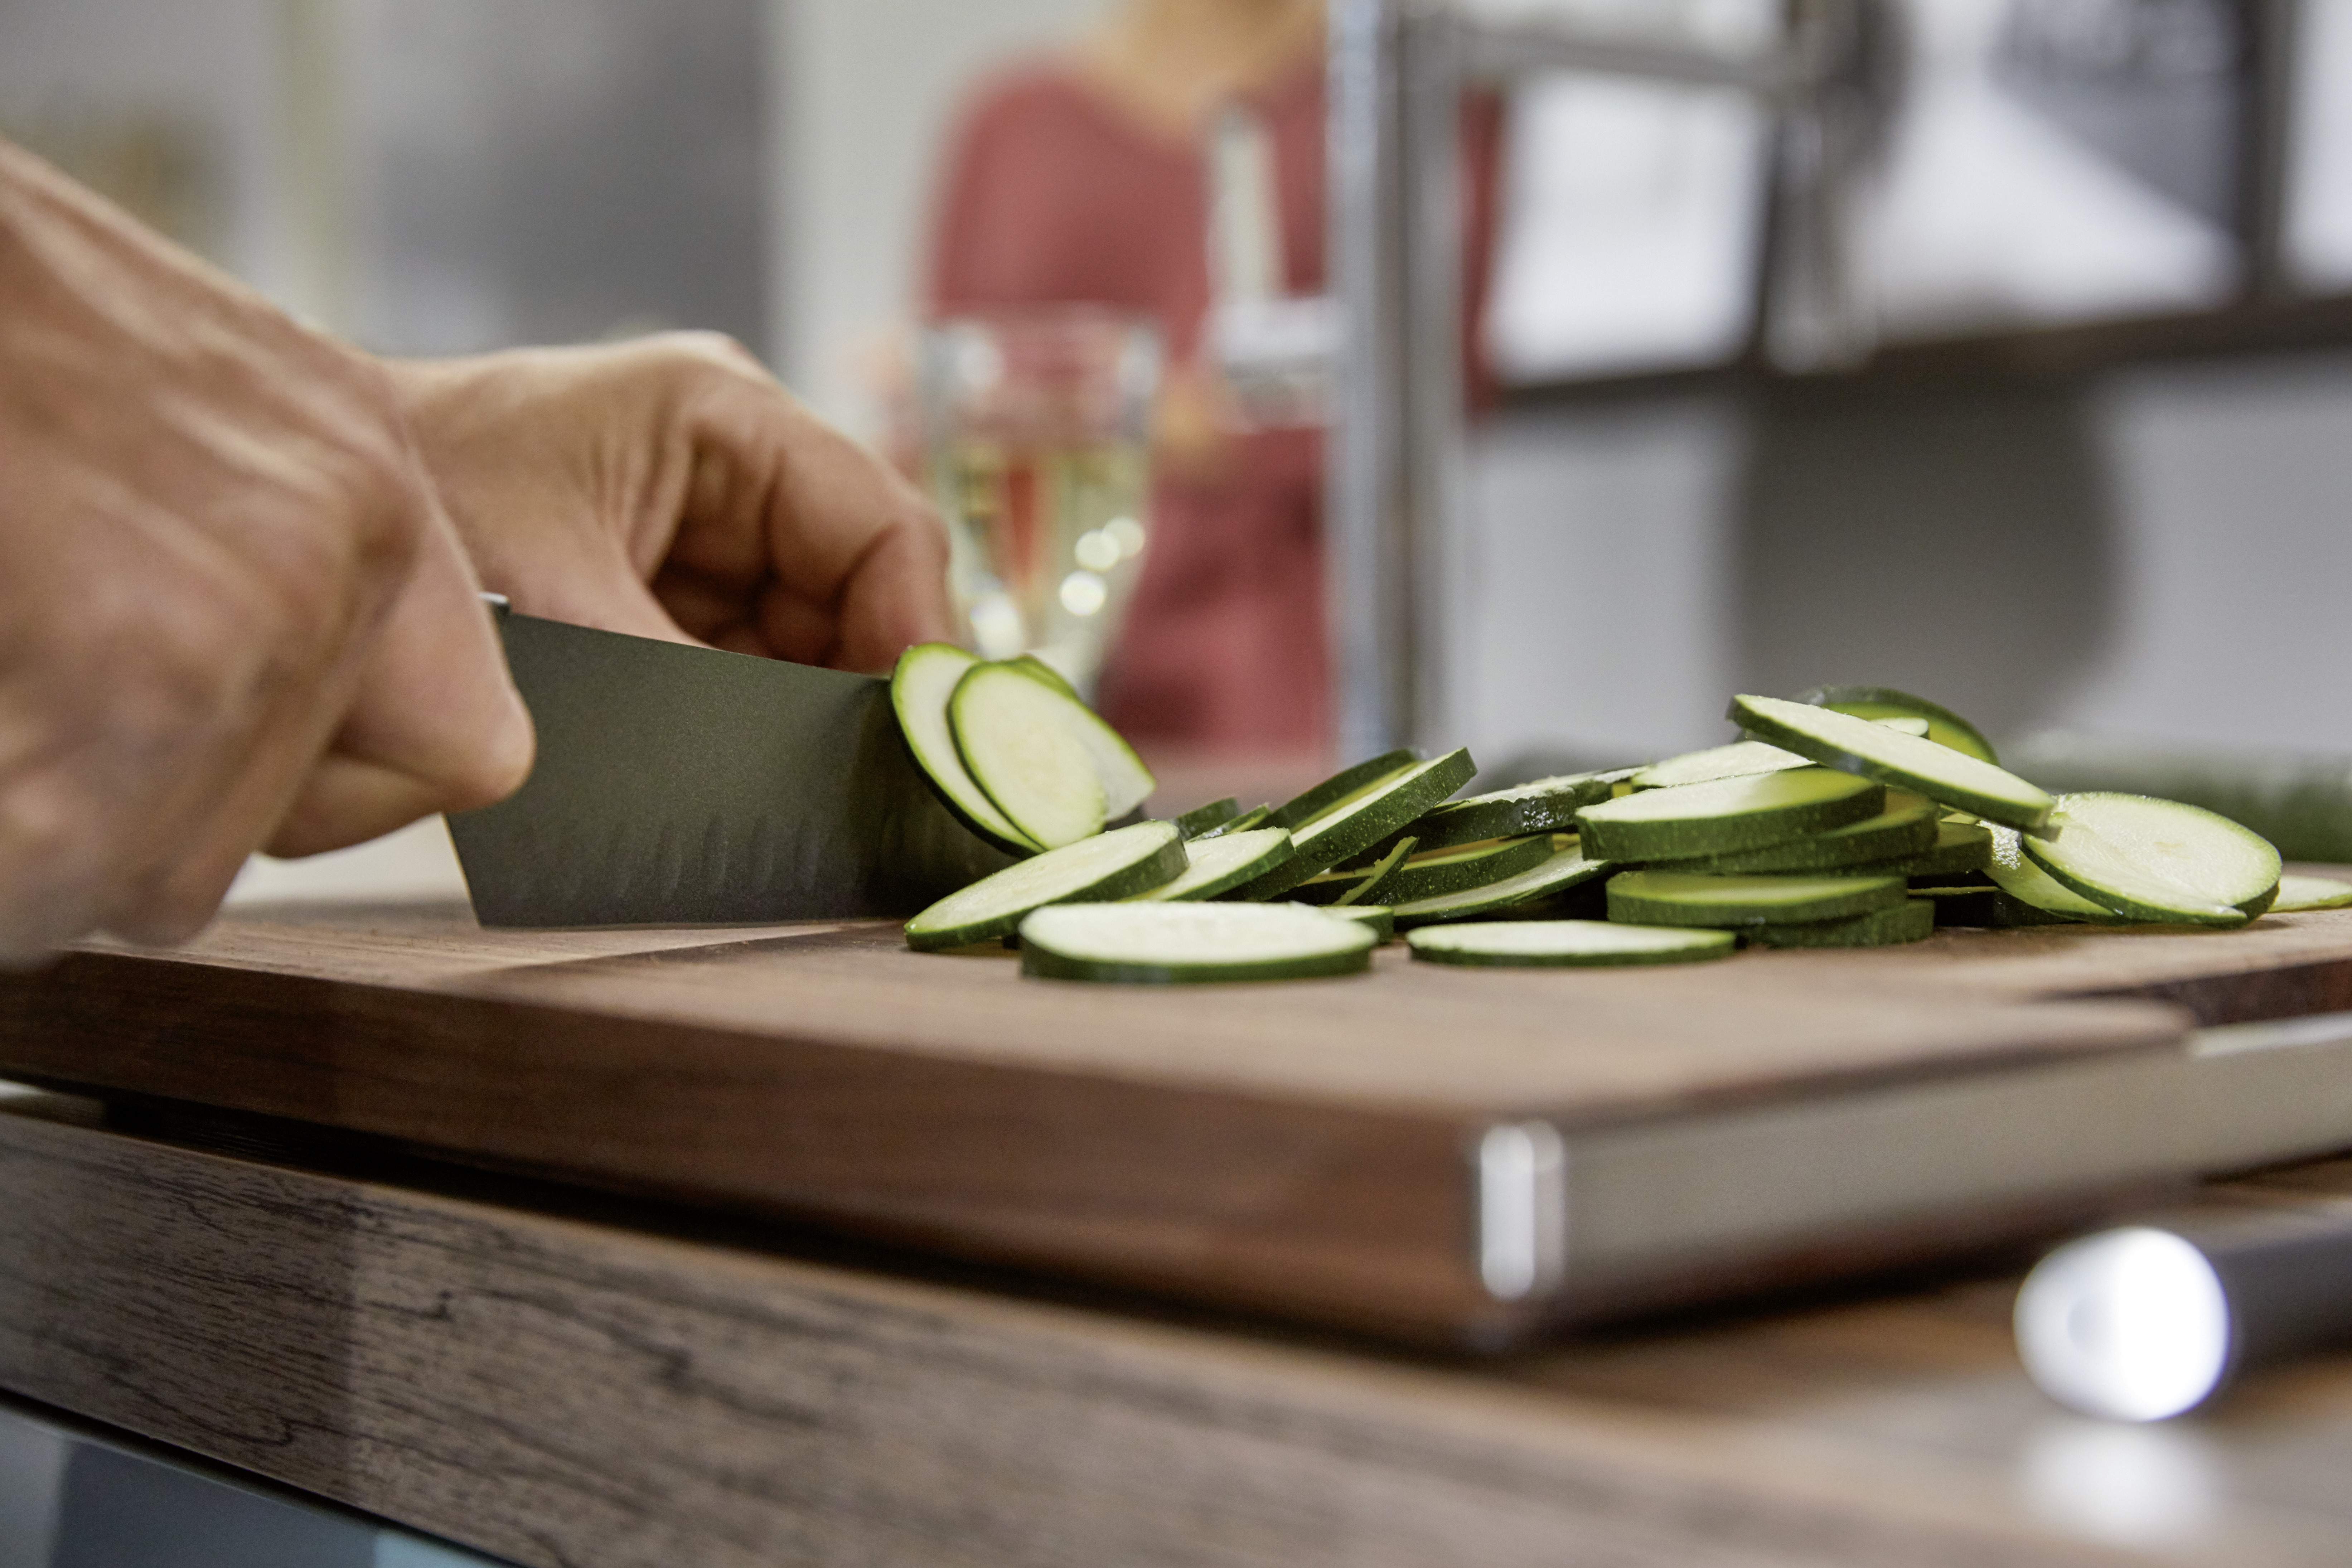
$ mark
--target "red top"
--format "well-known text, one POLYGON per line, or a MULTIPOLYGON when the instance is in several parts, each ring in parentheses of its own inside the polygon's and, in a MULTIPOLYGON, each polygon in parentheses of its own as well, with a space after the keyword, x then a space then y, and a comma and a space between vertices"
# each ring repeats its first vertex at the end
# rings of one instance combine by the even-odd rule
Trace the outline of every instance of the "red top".
MULTIPOLYGON (((1194 358, 1209 302, 1206 176, 1200 145, 1158 137, 1056 60, 1017 65, 983 83, 966 108, 950 143, 933 238, 929 307, 937 313, 1055 302, 1100 303, 1159 321, 1171 363, 1194 358)), ((1229 459, 1213 477, 1162 475, 1156 480, 1144 570, 1100 691, 1105 716, 1132 738, 1262 752, 1326 746, 1330 733, 1320 533, 1321 434, 1286 428, 1233 437, 1229 459)), ((1319 68, 1253 99, 1274 150, 1287 292, 1310 295, 1325 289, 1324 90, 1319 68)), ((1488 102, 1470 118, 1472 241, 1465 275, 1484 280, 1497 116, 1488 102)))

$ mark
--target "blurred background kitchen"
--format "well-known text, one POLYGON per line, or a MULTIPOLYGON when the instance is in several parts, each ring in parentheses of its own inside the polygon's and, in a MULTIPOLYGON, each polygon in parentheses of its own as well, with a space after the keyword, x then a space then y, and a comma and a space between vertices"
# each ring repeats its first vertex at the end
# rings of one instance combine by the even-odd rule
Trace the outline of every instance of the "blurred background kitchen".
MULTIPOLYGON (((1499 95, 1490 246, 1470 236, 1471 384, 1489 384, 1434 477, 1402 613, 1422 689, 1394 701, 1339 691, 1328 720, 1286 738, 1301 753, 1392 738, 1469 744, 1482 760, 1643 758, 1719 740, 1727 695, 1852 680, 1899 685, 1958 708, 2000 738, 2055 728, 2187 746, 2352 752, 2352 0, 1489 0, 1454 39, 1471 92, 1499 95), (1694 54, 1756 75, 1834 14, 1844 73, 1794 121, 1784 96, 1687 79, 1694 54), (1562 37, 1600 49, 1606 69, 1540 68, 1562 37)), ((435 354, 693 325, 735 333, 827 414, 878 443, 890 434, 888 343, 924 310, 942 153, 974 83, 1007 60, 1066 47, 1104 18, 1102 0, 0 0, 0 128, 309 317, 390 353, 435 354)), ((1348 414, 1351 387, 1308 370, 1293 423, 1348 414)))

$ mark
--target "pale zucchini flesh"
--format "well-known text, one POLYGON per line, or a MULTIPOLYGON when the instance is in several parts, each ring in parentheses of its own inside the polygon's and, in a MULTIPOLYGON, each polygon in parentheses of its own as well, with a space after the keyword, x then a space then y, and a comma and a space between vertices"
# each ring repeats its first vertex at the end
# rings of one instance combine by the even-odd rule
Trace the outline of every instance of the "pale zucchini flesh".
POLYGON ((1331 917, 1353 921, 1374 931, 1379 941, 1384 943, 1395 935, 1393 910, 1386 905, 1370 905, 1358 903, 1328 907, 1322 911, 1331 917))
POLYGON ((909 946, 924 952, 994 941, 1014 932, 1024 916, 1045 905, 1079 900, 1101 901, 1124 899, 1173 880, 1187 868, 1186 849, 1171 823, 1146 822, 1096 836, 1014 864, 940 900, 906 923, 904 933, 909 946))
POLYGON ((1660 870, 1622 872, 1610 880, 1607 890, 1610 920, 1631 923, 1730 928, 1840 920, 1894 907, 1906 900, 1908 887, 1901 877, 1812 874, 1716 876, 1660 870))
POLYGON ((1993 825, 1988 828, 1991 849, 1984 871, 1999 889, 2015 901, 2061 920, 2108 924, 2122 918, 2113 910, 2087 899, 2054 880, 2037 862, 2026 856, 2021 847, 2022 836, 2016 830, 1993 825))
POLYGON ((1049 979, 1130 984, 1186 984, 1309 978, 1360 973, 1380 939, 1374 928, 1294 904, 1181 903, 1072 903, 1040 908, 1020 923, 1023 973, 1049 979))
POLYGON ((1585 852, 1598 858, 1639 861, 1682 859, 1735 853, 1790 840, 1875 816, 1884 809, 1885 788, 1870 781, 1831 769, 1808 768, 1639 792, 1582 808, 1578 818, 1585 852))
POLYGON ((1811 765, 1810 759, 1760 741, 1743 741, 1671 757, 1633 773, 1630 781, 1637 789, 1663 788, 1768 773, 1811 765))
POLYGON ((1012 823, 968 773, 958 751, 949 714, 949 702, 959 681, 982 660, 962 648, 940 642, 911 646, 901 655, 891 679, 892 706, 911 755, 940 799, 961 821, 981 837, 1018 854, 1034 854, 1042 846, 1012 823))
POLYGON ((2302 874, 2284 874, 2280 879, 2277 896, 2267 912, 2280 913, 2310 911, 2352 907, 2352 884, 2335 879, 2302 874))
POLYGON ((1039 682, 1066 700, 1066 706, 1058 710, 1072 735, 1091 759, 1104 792, 1107 820, 1116 822, 1140 805, 1156 786, 1156 779, 1126 739, 1085 704, 1071 683, 1054 668, 1034 655, 1021 655, 999 666, 1039 682))
POLYGON ((1616 924, 1605 921, 1555 920, 1457 923, 1425 927, 1410 932, 1407 939, 1414 959, 1470 966, 1518 967, 1586 967, 1685 963, 1727 957, 1738 940, 1732 931, 1616 924))
POLYGON ((2075 893, 2135 919, 2231 927, 2242 924, 2269 908, 2278 888, 2282 864, 2276 850, 2266 841, 2232 821, 2200 807, 2131 795, 2086 793, 2060 796, 2042 836, 2022 841, 2024 853, 2053 879, 2075 893))
POLYGON ((2000 760, 1990 742, 1967 719, 1939 705, 1896 689, 1869 686, 1830 686, 1815 688, 1794 698, 1794 701, 1827 707, 1858 717, 1877 721, 1909 715, 1925 721, 1927 738, 1998 766, 2000 760))
POLYGON ((964 768, 1013 825, 1047 849, 1062 847, 1100 832, 1108 819, 1108 799, 1092 755, 1079 739, 1068 715, 1085 711, 1075 700, 1032 677, 1001 664, 982 663, 965 672, 949 702, 949 715, 964 768))
POLYGON ((1185 847, 1189 863, 1183 872, 1171 881, 1130 897, 1138 900, 1181 901, 1211 900, 1271 869, 1292 854, 1287 829, 1265 828, 1189 842, 1185 847))
POLYGON ((1869 777, 1994 822, 2022 829, 2039 828, 2054 806, 2051 796, 2033 784, 1979 758, 1927 738, 1903 734, 1865 719, 1829 708, 1744 694, 1734 699, 1727 716, 1760 738, 1832 767, 1869 777))

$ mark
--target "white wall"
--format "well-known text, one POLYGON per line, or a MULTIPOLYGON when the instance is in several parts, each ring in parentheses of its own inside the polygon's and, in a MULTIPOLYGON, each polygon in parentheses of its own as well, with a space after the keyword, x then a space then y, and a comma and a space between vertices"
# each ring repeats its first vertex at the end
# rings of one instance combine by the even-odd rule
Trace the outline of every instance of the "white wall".
POLYGON ((774 0, 780 10, 774 34, 782 111, 774 129, 785 186, 777 235, 773 331, 786 379, 831 416, 870 432, 870 413, 852 364, 856 348, 908 318, 916 290, 916 260, 925 235, 936 153, 953 108, 971 79, 997 60, 1068 36, 1103 9, 1103 0, 774 0))

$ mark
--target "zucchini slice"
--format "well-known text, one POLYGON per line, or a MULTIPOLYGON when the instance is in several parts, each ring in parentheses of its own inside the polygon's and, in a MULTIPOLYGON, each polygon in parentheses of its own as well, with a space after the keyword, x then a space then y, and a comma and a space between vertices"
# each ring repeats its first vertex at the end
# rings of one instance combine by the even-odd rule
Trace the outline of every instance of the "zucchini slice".
POLYGON ((1662 788, 1773 773, 1811 765, 1810 759, 1759 741, 1743 741, 1671 757, 1633 773, 1630 781, 1637 789, 1662 788))
POLYGON ((1755 944, 1786 948, 1853 948, 1893 945, 1925 940, 1937 923, 1937 906, 1927 899, 1906 899, 1895 906, 1845 919, 1786 924, 1770 924, 1745 929, 1741 933, 1755 944))
POLYGON ((2001 929, 2082 923, 2082 917, 2050 912, 2014 896, 1996 885, 1913 888, 1913 898, 1933 903, 1936 925, 2001 929))
POLYGON ((1733 931, 1614 924, 1607 921, 1496 921, 1443 925, 1414 931, 1407 938, 1414 959, 1468 966, 1573 967, 1670 963, 1727 957, 1738 945, 1733 931))
POLYGON ((1967 874, 1983 872, 1990 864, 1992 851, 1992 830, 1978 824, 1946 821, 1937 822, 1935 840, 1929 848, 1906 859, 1904 873, 1911 877, 1958 878, 1967 874))
POLYGON ((1270 825, 1297 830, 1364 788, 1413 765, 1418 760, 1411 750, 1399 749, 1355 764, 1318 784, 1269 813, 1270 825))
POLYGON ((1055 688, 1074 700, 1083 701, 1078 690, 1064 674, 1046 661, 1033 653, 1023 653, 1003 662, 1055 688))
POLYGON ((1077 900, 1106 900, 1123 899, 1171 881, 1187 868, 1186 849, 1171 823, 1149 821, 1093 837, 1020 862, 945 897, 907 922, 904 931, 909 947, 927 952, 997 940, 1014 931, 1024 916, 1045 905, 1077 900))
MULTIPOLYGON (((1988 828, 1991 850, 1984 870, 1999 890, 2016 902, 2060 920, 2110 924, 2126 918, 2101 903, 2092 901, 2054 880, 2037 862, 2026 856, 2021 847, 2022 836, 2015 830, 1996 826, 1988 828)), ((2042 923, 2019 921, 2010 923, 2042 923)))
POLYGON ((1100 832, 1113 813, 1092 752, 1079 737, 1073 714, 1094 717, 1075 700, 1036 679, 1002 663, 977 663, 959 679, 948 705, 950 721, 965 770, 1015 827, 1045 848, 1060 847, 1100 832))
POLYGON ((1849 773, 1811 767, 1640 792, 1582 808, 1578 818, 1585 851, 1600 858, 1622 861, 1674 860, 1735 853, 1801 837, 1879 815, 1885 805, 1884 787, 1849 773))
POLYGON ((2051 796, 2035 785, 1973 755, 1923 737, 1910 736, 1833 709, 1769 698, 1743 695, 1734 698, 1728 716, 1761 738, 1838 769, 1867 776, 2006 826, 2032 830, 2042 826, 2054 806, 2051 796))
POLYGON ((2268 912, 2297 912, 2352 907, 2352 884, 2334 879, 2297 874, 2281 876, 2277 896, 2268 912))
POLYGON ((1187 839, 1198 837, 1229 823, 1241 815, 1237 800, 1230 795, 1181 814, 1173 819, 1181 836, 1187 839))
POLYGON ((1476 771, 1467 749, 1459 749, 1427 762, 1408 762, 1400 769, 1370 780, 1333 803, 1302 826, 1292 828, 1296 856, 1232 896, 1259 901, 1279 897, 1311 877, 1353 858, 1410 823, 1460 788, 1476 771))
POLYGON ((1276 826, 1269 821, 1273 809, 1270 805, 1261 805, 1205 830, 1197 837, 1207 838, 1254 829, 1265 826, 1276 826))
POLYGON ((1135 984, 1176 984, 1307 978, 1360 973, 1380 940, 1373 927, 1299 906, 1180 902, 1176 903, 1065 903, 1037 910, 1020 923, 1023 972, 1028 975, 1052 979, 1135 984))
POLYGON ((1907 883, 1897 876, 1806 875, 1716 876, 1662 870, 1626 871, 1612 878, 1607 886, 1609 919, 1633 924, 1736 928, 1842 920, 1898 906, 1907 898, 1907 883))
POLYGON ((1071 732, 1090 757, 1104 790, 1107 820, 1116 822, 1141 805, 1156 786, 1157 780, 1126 740, 1086 704, 1067 679, 1034 655, 1022 655, 995 666, 1023 675, 1065 698, 1068 706, 1062 710, 1071 732))
POLYGON ((1390 901, 1386 897, 1400 869, 1412 852, 1416 840, 1407 837, 1400 840, 1359 880, 1332 901, 1335 908, 1390 901))
MULTIPOLYGON (((1876 816, 1819 834, 1753 850, 1689 861, 1675 861, 1658 868, 1714 874, 1765 873, 1828 870, 1887 861, 1906 861, 1930 857, 1939 836, 1938 807, 1920 797, 1890 795, 1885 809, 1876 816)), ((1984 840, 1983 830, 1976 829, 1978 839, 1984 840)))
POLYGON ((1616 868, 1611 861, 1585 858, 1577 840, 1570 838, 1564 847, 1555 847, 1549 859, 1526 872, 1485 886, 1393 906, 1397 929, 1476 918, 1547 900, 1597 879, 1616 868))
POLYGON ((2132 795, 2085 793, 2060 796, 2043 837, 2021 841, 2024 853, 2058 882, 2083 897, 2137 919, 2228 927, 2242 925, 2270 908, 2281 878, 2280 855, 2267 841, 2232 821, 2200 807, 2132 795))
POLYGON ((1409 826, 1423 852, 1495 839, 1573 829, 1576 812, 1584 805, 1611 798, 1614 785, 1630 775, 1628 770, 1557 775, 1442 805, 1409 826))
POLYGON ((900 657, 891 679, 891 701, 909 751, 937 795, 955 816, 980 837, 1016 854, 1035 854, 1042 846, 1011 822, 967 772, 957 749, 949 716, 949 700, 962 677, 981 662, 973 654, 953 645, 933 642, 911 646, 900 657))
POLYGON ((1554 850, 1548 834, 1429 856, 1416 855, 1397 868, 1377 890, 1381 900, 1393 904, 1429 899, 1491 884, 1526 872, 1549 860, 1554 850))
POLYGON ((1189 865, 1176 879, 1129 897, 1132 901, 1182 901, 1210 900, 1271 869, 1292 854, 1289 832, 1277 828, 1265 828, 1192 841, 1186 846, 1189 865))
POLYGON ((1798 702, 1826 707, 1858 717, 1873 720, 1914 716, 1927 721, 1926 738, 1997 766, 2000 759, 1990 742, 1966 719, 1937 704, 1895 689, 1872 686, 1823 686, 1811 689, 1792 700, 1798 702))
POLYGON ((1393 910, 1390 906, 1353 904, 1327 907, 1322 912, 1328 916, 1355 921, 1375 931, 1378 940, 1384 943, 1395 935, 1393 910))

